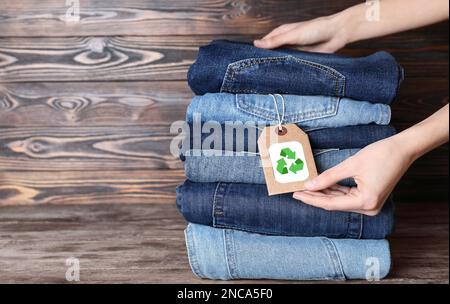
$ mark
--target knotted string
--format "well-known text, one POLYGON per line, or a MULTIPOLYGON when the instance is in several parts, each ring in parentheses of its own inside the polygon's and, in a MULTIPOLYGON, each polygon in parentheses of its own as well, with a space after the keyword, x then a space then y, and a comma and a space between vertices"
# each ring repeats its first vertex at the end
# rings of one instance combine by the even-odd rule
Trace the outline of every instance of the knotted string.
POLYGON ((274 102, 275 108, 277 114, 278 122, 278 128, 281 133, 282 130, 282 126, 285 116, 285 101, 284 97, 280 94, 268 94, 273 98, 274 102), (281 98, 282 104, 282 114, 280 118, 280 114, 277 103, 277 100, 276 96, 278 96, 281 98))

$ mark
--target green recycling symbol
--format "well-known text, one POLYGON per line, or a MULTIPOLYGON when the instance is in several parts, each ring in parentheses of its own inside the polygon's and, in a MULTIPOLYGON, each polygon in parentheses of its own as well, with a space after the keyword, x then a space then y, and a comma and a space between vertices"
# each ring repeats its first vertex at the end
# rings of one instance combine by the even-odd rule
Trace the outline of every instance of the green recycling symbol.
POLYGON ((276 169, 280 174, 284 175, 289 173, 289 171, 295 174, 299 171, 303 170, 304 166, 304 162, 299 158, 296 158, 296 153, 289 148, 285 148, 281 150, 280 154, 281 158, 277 161, 277 165, 276 169), (287 164, 286 159, 290 160, 294 160, 295 159, 289 167, 289 170, 287 164))

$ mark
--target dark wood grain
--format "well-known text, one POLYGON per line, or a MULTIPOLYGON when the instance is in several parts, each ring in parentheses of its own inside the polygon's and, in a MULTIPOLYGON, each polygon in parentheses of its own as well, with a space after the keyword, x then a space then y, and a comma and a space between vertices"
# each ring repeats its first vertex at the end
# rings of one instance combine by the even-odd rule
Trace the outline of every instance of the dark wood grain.
MULTIPOLYGON (((180 169, 176 170, 112 170, 108 169, 102 170, 89 170, 83 171, 4 171, 0 171, 0 206, 15 205, 62 204, 80 204, 84 205, 116 203, 123 204, 137 203, 146 204, 160 203, 173 204, 175 200, 175 188, 185 180, 184 171, 180 169)), ((426 176, 408 173, 406 178, 402 179, 394 191, 394 201, 400 203, 414 203, 426 201, 427 203, 448 201, 449 196, 448 189, 449 176, 426 176)))
MULTIPOLYGON (((251 42, 282 23, 299 21, 334 13, 362 1, 354 0, 233 0, 81 0, 80 22, 68 22, 65 16, 68 8, 65 0, 16 0, 0 2, 0 283, 25 282, 65 282, 65 259, 74 255, 81 259, 81 282, 211 283, 194 278, 187 262, 182 230, 186 225, 175 209, 175 187, 185 179, 181 162, 167 151, 173 135, 168 132, 171 122, 184 118, 186 107, 192 95, 186 83, 186 71, 197 55, 198 47, 219 38, 251 42)), ((394 269, 387 283, 448 283, 448 147, 444 146, 419 159, 395 188, 394 201, 409 203, 398 205, 397 232, 392 238, 394 269)), ((448 102, 448 21, 432 26, 349 45, 338 53, 353 56, 364 56, 379 50, 390 51, 405 69, 406 79, 392 108, 392 121, 400 131, 428 116, 448 102)))
POLYGON ((88 127, 34 128, 0 128, 0 170, 34 170, 38 171, 89 170, 119 169, 123 170, 142 169, 166 169, 181 168, 181 163, 177 156, 170 153, 170 145, 174 136, 170 134, 168 125, 161 126, 100 127, 92 128, 88 127))
MULTIPOLYGON (((113 170, 94 171, 82 171, 0 171, 0 206, 11 205, 64 204, 94 204, 117 203, 125 204, 134 203, 150 204, 155 203, 173 204, 175 200, 175 187, 183 182, 185 178, 183 170, 113 170)), ((401 180, 394 191, 394 200, 399 203, 416 203, 425 201, 429 203, 449 201, 448 186, 448 176, 424 176, 417 173, 412 175, 408 173, 405 178, 401 180)))
POLYGON ((113 171, 105 166, 104 170, 88 170, 84 171, 38 172, 34 171, 22 172, 12 171, 8 172, 0 171, 0 206, 12 205, 63 204, 109 204, 113 203, 122 204, 152 204, 156 203, 173 204, 175 200, 174 188, 185 179, 183 170, 119 170, 113 171))
MULTIPOLYGON (((186 225, 173 204, 115 204, 82 206, 78 205, 45 205, 30 207, 13 206, 0 208, 0 283, 24 282, 29 283, 67 283, 65 276, 66 269, 65 260, 71 256, 80 259, 80 283, 224 283, 220 281, 199 280, 191 272, 187 260, 183 232, 186 225)), ((448 204, 397 204, 397 224, 396 233, 390 238, 393 260, 393 268, 389 277, 379 283, 449 283, 448 272, 448 204)), ((234 281, 249 283, 261 283, 261 281, 234 281)), ((281 281, 264 281, 264 283, 281 283, 281 281)), ((350 283, 363 283, 366 281, 351 281, 350 283)))
POLYGON ((427 202, 416 204, 397 204, 396 209, 396 221, 397 225, 395 234, 390 239, 393 263, 393 270, 391 274, 392 279, 401 283, 408 283, 408 278, 425 279, 430 277, 441 278, 443 283, 448 283, 449 267, 448 258, 449 254, 448 250, 449 230, 449 208, 447 203, 439 204, 434 204, 427 202))
MULTIPOLYGON (((449 171, 448 159, 449 153, 449 149, 448 143, 427 154, 422 157, 415 162, 409 169, 405 177, 419 177, 423 178, 448 177, 449 171)), ((436 182, 441 183, 439 180, 436 182)), ((445 183, 445 180, 441 181, 445 183)))
POLYGON ((204 44, 208 40, 201 38, 197 39, 188 37, 151 37, 127 37, 85 37, 47 38, 0 38, 0 82, 51 81, 125 80, 175 80, 186 79, 186 71, 195 58, 199 44, 204 44))
POLYGON ((153 209, 147 205, 132 205, 117 204, 113 205, 68 206, 46 205, 39 207, 3 207, 0 217, 0 282, 50 282, 65 283, 65 262, 67 258, 74 256, 80 259, 81 282, 109 282, 113 283, 126 282, 130 283, 145 282, 159 283, 164 282, 180 282, 194 277, 188 270, 182 231, 185 224, 178 214, 174 205, 156 205, 153 209))
POLYGON ((142 35, 174 35, 221 34, 261 34, 270 30, 273 26, 283 23, 308 19, 327 14, 332 14, 349 6, 360 2, 356 0, 343 0, 339 1, 317 0, 300 1, 294 0, 286 0, 282 2, 275 0, 218 0, 214 1, 206 0, 159 0, 155 1, 135 0, 111 0, 106 2, 99 0, 80 0, 80 22, 68 22, 66 18, 67 6, 66 1, 54 0, 16 0, 1 3, 2 36, 55 36, 142 35))
POLYGON ((186 108, 193 95, 185 81, 174 81, 170 82, 90 82, 38 83, 0 84, 0 126, 6 127, 69 126, 91 127, 98 126, 131 126, 169 124, 176 121, 185 119, 186 108))
MULTIPOLYGON (((204 45, 222 36, 175 36, 167 37, 151 36, 99 37, 32 38, 0 38, 0 82, 59 81, 92 81, 119 80, 123 81, 176 80, 186 80, 187 69, 195 60, 199 46, 204 45)), ((388 49, 404 67, 408 78, 448 77, 448 39, 441 37, 436 41, 430 38, 429 47, 413 48, 414 44, 409 43, 409 34, 395 38, 388 49)), ((364 42, 348 48, 342 53, 355 56, 366 55, 382 48, 375 49, 369 48, 370 42, 364 42)), ((252 41, 250 36, 225 36, 225 38, 242 41, 252 41)))
MULTIPOLYGON (((151 82, 102 82, 10 83, 0 84, 0 126, 76 126, 143 125, 168 123, 184 119, 186 108, 193 95, 185 81, 167 81, 151 82)), ((401 87, 398 97, 392 105, 392 121, 397 128, 401 130, 424 119, 448 103, 448 82, 446 78, 431 77, 407 79, 401 87)))
MULTIPOLYGON (((118 127, 62 127, 58 128, 46 127, 0 128, 0 169, 6 171, 10 170, 23 171, 33 170, 40 171, 84 170, 120 169, 124 170, 141 169, 180 169, 182 165, 177 156, 170 153, 170 147, 175 135, 170 133, 170 125, 160 126, 118 127)), ((420 176, 448 176, 448 144, 421 158, 415 165, 420 176)))
POLYGON ((354 43, 339 51, 339 53, 351 56, 359 56, 368 55, 379 50, 383 50, 392 54, 403 68, 404 66, 406 79, 417 78, 421 78, 434 77, 448 80, 448 52, 449 48, 448 43, 449 32, 448 21, 442 23, 418 29, 360 42, 354 43))
POLYGON ((413 124, 417 123, 431 115, 449 102, 449 95, 448 78, 442 77, 426 77, 422 78, 412 79, 407 78, 402 84, 398 93, 398 96, 391 106, 392 112, 391 122, 396 126, 399 131, 411 126, 413 124))

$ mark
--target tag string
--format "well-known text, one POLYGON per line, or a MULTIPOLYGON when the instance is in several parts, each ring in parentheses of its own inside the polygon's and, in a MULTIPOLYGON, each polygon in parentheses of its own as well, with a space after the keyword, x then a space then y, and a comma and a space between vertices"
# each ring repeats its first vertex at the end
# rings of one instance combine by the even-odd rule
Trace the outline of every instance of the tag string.
POLYGON ((277 114, 278 122, 278 127, 279 131, 282 131, 282 126, 285 116, 285 101, 284 97, 280 94, 268 94, 273 98, 274 102, 275 108, 277 114), (281 98, 282 104, 282 114, 280 118, 280 113, 278 107, 277 100, 276 96, 278 96, 281 98))

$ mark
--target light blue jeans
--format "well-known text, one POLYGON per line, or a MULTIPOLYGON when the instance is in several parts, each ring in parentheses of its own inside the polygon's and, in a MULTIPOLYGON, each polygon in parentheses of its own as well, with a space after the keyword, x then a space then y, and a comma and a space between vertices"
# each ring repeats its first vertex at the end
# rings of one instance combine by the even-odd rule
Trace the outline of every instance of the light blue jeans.
MULTIPOLYGON (((240 183, 265 184, 265 178, 259 154, 250 152, 236 152, 213 150, 188 150, 185 155, 185 174, 188 179, 194 182, 221 182, 240 183)), ((326 149, 313 151, 316 167, 319 173, 337 165, 351 156, 357 153, 360 149, 326 149)), ((344 184, 350 186, 355 186, 348 178, 344 184)))
POLYGON ((283 95, 285 108, 283 116, 283 102, 281 98, 276 99, 277 107, 273 98, 269 95, 217 93, 194 97, 187 109, 186 122, 194 123, 194 118, 198 121, 215 121, 222 124, 226 122, 255 122, 274 125, 278 123, 278 112, 284 124, 294 123, 306 130, 318 128, 330 128, 374 123, 381 125, 389 124, 391 116, 390 106, 383 104, 374 104, 367 102, 338 97, 283 95))
POLYGON ((292 280, 315 280, 380 279, 385 277, 389 273, 391 262, 389 244, 386 240, 331 239, 323 237, 299 237, 267 236, 234 230, 214 228, 195 224, 189 224, 185 231, 186 242, 191 269, 200 278, 228 280, 235 279, 269 279, 292 280))

